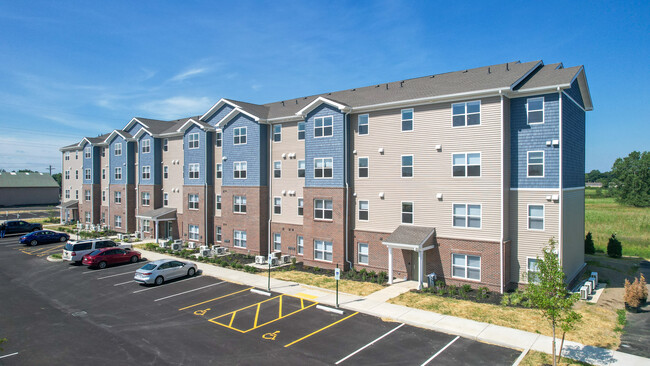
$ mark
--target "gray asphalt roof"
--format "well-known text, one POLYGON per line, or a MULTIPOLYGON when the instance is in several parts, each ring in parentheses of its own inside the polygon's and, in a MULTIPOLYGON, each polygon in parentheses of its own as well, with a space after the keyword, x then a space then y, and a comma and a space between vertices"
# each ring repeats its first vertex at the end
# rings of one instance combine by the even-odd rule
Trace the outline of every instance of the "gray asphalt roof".
POLYGON ((17 173, 5 172, 0 174, 0 188, 11 188, 34 187, 59 187, 58 183, 48 174, 42 173, 29 173, 21 172, 17 173))
POLYGON ((139 117, 135 118, 140 121, 144 124, 148 126, 147 130, 153 134, 158 134, 162 133, 170 128, 174 126, 174 122, 170 121, 165 121, 145 118, 139 117))
POLYGON ((423 244, 425 240, 431 236, 435 230, 435 228, 429 227, 424 227, 408 225, 399 225, 393 232, 389 237, 383 240, 384 243, 406 244, 411 245, 419 245, 423 244))
POLYGON ((564 84, 569 84, 578 73, 583 66, 579 66, 556 69, 561 64, 548 64, 550 65, 545 65, 537 70, 518 87, 517 90, 522 90, 564 84))

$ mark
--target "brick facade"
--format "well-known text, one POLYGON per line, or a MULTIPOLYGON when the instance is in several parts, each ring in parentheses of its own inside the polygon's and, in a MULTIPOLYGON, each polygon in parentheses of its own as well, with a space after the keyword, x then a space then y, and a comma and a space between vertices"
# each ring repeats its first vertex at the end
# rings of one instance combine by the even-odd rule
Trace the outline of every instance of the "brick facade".
POLYGON ((305 265, 312 266, 317 266, 323 268, 336 268, 337 263, 342 268, 348 268, 345 258, 345 188, 324 188, 306 187, 303 189, 304 205, 303 233, 304 241, 304 250, 303 261, 305 265), (321 199, 332 200, 333 206, 333 220, 314 220, 314 199, 321 199), (333 254, 331 262, 318 260, 314 259, 314 240, 320 240, 331 241, 333 246, 332 250, 333 254))
POLYGON ((109 200, 110 208, 110 217, 107 216, 107 220, 111 228, 118 233, 132 233, 136 231, 136 221, 135 214, 136 194, 135 185, 131 184, 123 185, 119 184, 111 184, 109 190, 109 196, 106 198, 109 200), (122 223, 120 228, 115 227, 115 216, 117 215, 121 216, 122 223), (121 192, 121 203, 115 203, 115 192, 121 192))
POLYGON ((303 244, 304 240, 303 226, 299 225, 282 223, 277 223, 271 222, 271 249, 274 250, 273 235, 275 233, 279 233, 281 237, 281 254, 295 256, 299 262, 303 259, 305 253, 302 254, 298 254, 297 240, 298 236, 303 236, 303 244))
POLYGON ((216 226, 221 226, 222 230, 222 240, 220 245, 228 248, 233 252, 255 255, 267 255, 268 251, 268 234, 267 230, 268 226, 269 202, 268 187, 246 187, 222 186, 221 193, 222 196, 221 217, 214 217, 214 224, 212 228, 212 232, 216 231, 216 226), (246 196, 246 213, 244 214, 233 212, 233 196, 246 196), (234 230, 241 230, 246 231, 246 248, 234 248, 234 230))
POLYGON ((185 242, 194 242, 204 246, 212 243, 214 231, 212 227, 213 220, 212 220, 214 208, 212 202, 214 202, 213 187, 203 186, 186 186, 183 187, 183 214, 177 214, 178 226, 178 230, 181 239, 185 242), (190 240, 189 235, 189 225, 197 225, 199 228, 199 236, 198 240, 190 240), (198 209, 189 209, 189 194, 194 194, 198 195, 199 201, 198 209))
POLYGON ((80 194, 78 207, 79 211, 79 221, 86 224, 85 216, 87 211, 91 213, 91 220, 87 224, 99 224, 101 219, 100 213, 101 199, 101 189, 99 184, 83 184, 80 194), (91 201, 87 203, 85 194, 86 190, 90 190, 91 201))
MULTIPOLYGON (((391 234, 389 233, 383 233, 355 230, 350 241, 354 246, 352 260, 357 270, 364 268, 369 271, 382 272, 380 271, 388 272, 388 248, 381 242, 391 234), (360 264, 358 255, 359 243, 368 243, 368 265, 360 264)), ((406 278, 410 276, 411 255, 411 251, 393 249, 393 276, 396 278, 406 278)))

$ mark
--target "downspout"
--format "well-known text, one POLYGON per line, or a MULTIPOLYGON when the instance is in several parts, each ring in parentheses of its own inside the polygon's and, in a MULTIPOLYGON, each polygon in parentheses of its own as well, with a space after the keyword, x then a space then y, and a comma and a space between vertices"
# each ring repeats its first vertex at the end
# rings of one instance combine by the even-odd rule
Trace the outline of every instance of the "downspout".
POLYGON ((562 92, 559 86, 557 89, 558 93, 559 101, 559 206, 559 223, 558 250, 558 254, 559 262, 562 267, 563 263, 563 252, 562 250, 563 240, 563 171, 562 155, 563 143, 562 139, 563 131, 563 115, 562 92))
MULTIPOLYGON (((139 215, 139 202, 141 202, 141 193, 139 190, 139 182, 141 178, 142 174, 140 170, 140 154, 141 150, 140 149, 139 142, 136 142, 137 153, 138 159, 137 165, 138 169, 136 169, 137 177, 135 181, 136 185, 136 221, 136 231, 139 231, 140 227, 140 220, 137 216, 139 215)), ((141 232, 140 239, 142 239, 144 233, 141 232)), ((152 198, 150 196, 150 201, 152 198)), ((151 146, 150 149, 151 152, 151 146)))
POLYGON ((267 226, 267 248, 268 246, 267 258, 271 253, 271 230, 272 212, 273 206, 272 202, 273 198, 272 193, 272 170, 273 166, 272 162, 273 156, 272 158, 273 135, 273 125, 271 124, 268 132, 269 142, 269 147, 268 166, 269 172, 267 178, 269 189, 268 193, 269 213, 268 221, 267 226))
POLYGON ((504 115, 505 111, 504 104, 504 96, 502 90, 499 90, 501 109, 501 121, 500 125, 501 133, 501 150, 500 154, 501 178, 500 211, 500 239, 499 243, 500 263, 500 293, 504 293, 504 260, 503 256, 504 234, 504 196, 505 192, 504 179, 505 170, 504 163, 504 145, 505 141, 504 128, 504 115))
POLYGON ((209 245, 208 244, 208 203, 207 195, 208 187, 208 157, 209 151, 208 146, 208 136, 209 132, 207 130, 205 133, 206 138, 205 145, 205 168, 204 187, 204 191, 205 213, 205 226, 204 230, 205 246, 209 245))
POLYGON ((128 174, 129 170, 128 153, 128 140, 124 139, 126 147, 125 149, 126 151, 126 162, 125 166, 126 166, 124 179, 125 177, 125 185, 124 183, 125 191, 125 212, 125 232, 128 233, 128 186, 128 174))
POLYGON ((348 166, 349 155, 348 152, 348 128, 349 112, 346 112, 344 116, 344 168, 345 190, 345 232, 345 255, 344 257, 350 268, 354 267, 352 263, 348 258, 349 252, 349 199, 348 166))
POLYGON ((110 142, 108 145, 108 178, 108 192, 107 196, 108 202, 108 216, 107 220, 108 220, 107 228, 110 230, 112 226, 111 227, 111 222, 110 220, 111 216, 110 211, 111 213, 111 203, 112 201, 114 205, 114 201, 111 200, 110 189, 111 185, 110 180, 111 182, 111 177, 113 173, 111 170, 111 155, 110 142))

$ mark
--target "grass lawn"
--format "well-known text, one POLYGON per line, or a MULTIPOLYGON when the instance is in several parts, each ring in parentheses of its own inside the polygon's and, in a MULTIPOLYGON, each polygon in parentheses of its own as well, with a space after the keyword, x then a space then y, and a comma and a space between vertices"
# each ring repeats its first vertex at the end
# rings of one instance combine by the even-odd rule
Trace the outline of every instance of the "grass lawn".
MULTIPOLYGON (((271 276, 277 279, 296 282, 304 284, 332 290, 336 290, 336 282, 333 277, 329 276, 315 274, 298 271, 272 271, 271 276)), ((365 296, 382 289, 386 287, 375 283, 354 281, 343 279, 339 281, 339 291, 360 296, 365 296)), ((268 273, 260 273, 260 275, 268 276, 268 273)))

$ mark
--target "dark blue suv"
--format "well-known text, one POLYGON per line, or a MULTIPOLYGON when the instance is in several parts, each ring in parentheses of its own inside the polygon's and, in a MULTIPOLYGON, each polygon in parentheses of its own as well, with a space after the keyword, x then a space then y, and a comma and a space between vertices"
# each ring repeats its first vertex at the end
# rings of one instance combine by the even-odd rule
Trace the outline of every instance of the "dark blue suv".
POLYGON ((15 234, 19 234, 31 232, 39 230, 42 230, 42 223, 30 223, 25 221, 19 220, 10 220, 0 224, 0 230, 5 229, 5 235, 15 234))

